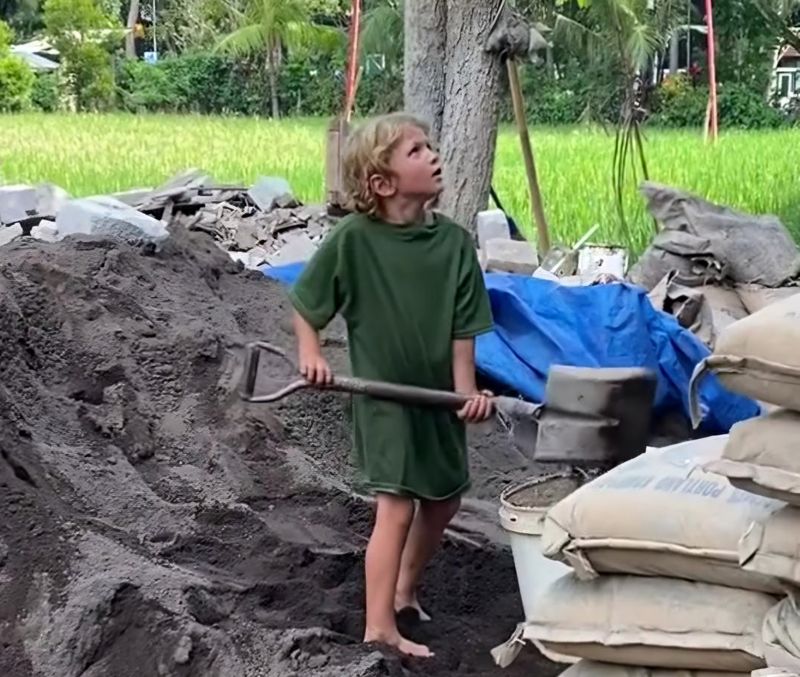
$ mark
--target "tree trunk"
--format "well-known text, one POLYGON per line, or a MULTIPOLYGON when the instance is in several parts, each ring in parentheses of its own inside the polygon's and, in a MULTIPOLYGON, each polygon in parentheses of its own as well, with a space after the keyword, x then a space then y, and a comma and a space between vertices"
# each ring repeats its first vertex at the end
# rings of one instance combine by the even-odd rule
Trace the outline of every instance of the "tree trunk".
POLYGON ((470 231, 474 232, 477 213, 487 207, 494 161, 499 110, 500 79, 502 71, 500 56, 484 51, 484 43, 502 0, 486 0, 480 3, 469 0, 447 0, 447 26, 445 103, 442 126, 442 151, 445 189, 440 205, 441 209, 470 231))
POLYGON ((502 64, 498 56, 484 51, 484 42, 502 0, 405 0, 405 55, 404 92, 406 109, 431 121, 433 138, 439 141, 444 167, 445 188, 440 205, 441 209, 472 232, 477 212, 487 207, 493 166, 497 129, 502 64))
POLYGON ((431 136, 436 142, 440 141, 444 110, 447 6, 446 0, 406 0, 404 11, 404 106, 406 110, 426 120, 431 127, 431 136))
POLYGON ((271 100, 271 108, 272 118, 276 120, 280 118, 280 112, 278 96, 278 78, 276 52, 276 48, 270 47, 268 53, 267 65, 271 100))
POLYGON ((132 59, 136 59, 135 38, 135 29, 139 16, 139 0, 131 0, 127 20, 127 25, 128 33, 126 34, 125 45, 126 57, 132 59))
MULTIPOLYGON (((679 67, 679 33, 677 28, 674 28, 670 40, 670 46, 669 65, 670 75, 675 75, 679 67)), ((687 63, 687 70, 689 66, 687 63)))

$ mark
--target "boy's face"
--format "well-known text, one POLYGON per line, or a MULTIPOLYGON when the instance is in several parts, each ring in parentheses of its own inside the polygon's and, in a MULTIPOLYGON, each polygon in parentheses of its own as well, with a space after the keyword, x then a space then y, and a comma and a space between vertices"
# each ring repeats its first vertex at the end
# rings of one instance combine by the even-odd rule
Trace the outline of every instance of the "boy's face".
POLYGON ((389 198, 398 195, 426 202, 439 195, 443 189, 442 170, 438 154, 432 149, 430 141, 424 131, 414 126, 407 126, 404 131, 402 138, 393 151, 389 163, 392 177, 379 177, 377 184, 373 184, 374 191, 382 197, 389 198))

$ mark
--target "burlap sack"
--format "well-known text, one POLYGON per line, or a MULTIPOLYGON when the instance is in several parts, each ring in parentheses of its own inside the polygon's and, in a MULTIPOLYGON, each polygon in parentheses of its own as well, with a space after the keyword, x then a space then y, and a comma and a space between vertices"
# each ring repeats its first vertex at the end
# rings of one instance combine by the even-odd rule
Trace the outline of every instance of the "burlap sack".
POLYGON ((592 579, 599 573, 624 573, 648 576, 666 576, 779 594, 786 586, 774 577, 740 565, 740 538, 756 525, 786 505, 779 501, 754 495, 732 487, 726 478, 704 471, 702 465, 720 458, 728 437, 724 435, 684 443, 647 452, 585 485, 559 502, 547 512, 542 539, 543 552, 547 557, 562 559, 572 566, 579 578, 592 579))
POLYGON ((674 670, 625 666, 582 660, 562 673, 559 677, 742 677, 750 673, 715 672, 674 670))
POLYGON ((707 471, 727 477, 732 485, 749 492, 782 500, 790 504, 800 506, 800 454, 797 449, 800 438, 800 414, 786 410, 778 410, 765 416, 738 423, 732 429, 721 459, 710 462, 704 466, 707 471))
POLYGON ((792 596, 786 598, 768 612, 763 623, 762 637, 764 644, 765 658, 770 668, 782 669, 792 673, 800 672, 800 613, 798 609, 798 601, 796 597, 792 596))
POLYGON ((714 354, 698 364, 690 384, 690 396, 695 424, 701 419, 696 395, 698 385, 704 374, 710 371, 716 374, 724 386, 730 390, 761 401, 800 411, 800 303, 800 294, 794 294, 726 327, 720 334, 715 345, 714 354))
POLYGON ((690 670, 745 672, 765 667, 761 634, 764 618, 777 601, 775 597, 762 593, 673 579, 631 576, 605 576, 593 581, 581 581, 571 573, 553 583, 543 594, 531 620, 525 625, 524 638, 539 642, 549 650, 589 660, 624 665, 690 670))

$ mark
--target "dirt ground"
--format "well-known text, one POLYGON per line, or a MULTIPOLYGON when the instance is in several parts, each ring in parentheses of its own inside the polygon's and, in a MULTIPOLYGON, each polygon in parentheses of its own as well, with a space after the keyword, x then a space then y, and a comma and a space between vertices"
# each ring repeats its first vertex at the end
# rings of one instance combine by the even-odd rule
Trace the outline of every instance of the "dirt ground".
MULTIPOLYGON (((404 618, 402 624, 413 639, 430 643, 437 655, 429 661, 411 661, 359 642, 363 629, 363 554, 371 520, 370 504, 349 492, 347 407, 342 396, 304 394, 272 406, 244 405, 236 395, 243 343, 256 338, 291 346, 288 308, 282 288, 257 273, 244 271, 204 236, 180 231, 160 251, 85 237, 52 244, 23 239, 0 249, 0 672, 8 677, 160 677, 452 675, 549 677, 560 670, 529 650, 505 671, 494 667, 489 650, 506 639, 522 616, 512 559, 496 523, 497 496, 504 485, 537 473, 497 430, 475 432, 472 453, 475 486, 462 515, 426 575, 421 598, 436 620, 426 626, 404 618)), ((346 344, 339 324, 327 336, 327 353, 338 369, 346 365, 346 344)))

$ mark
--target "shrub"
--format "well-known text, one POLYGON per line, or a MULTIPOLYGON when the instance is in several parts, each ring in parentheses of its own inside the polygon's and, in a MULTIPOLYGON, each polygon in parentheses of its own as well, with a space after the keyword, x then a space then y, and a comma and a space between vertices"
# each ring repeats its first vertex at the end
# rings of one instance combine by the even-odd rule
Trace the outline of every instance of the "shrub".
POLYGON ((0 58, 0 111, 11 112, 23 110, 29 107, 31 102, 31 95, 34 83, 35 77, 28 65, 21 59, 15 56, 9 55, 0 58))
POLYGON ((55 73, 41 73, 36 76, 32 87, 31 100, 32 105, 38 109, 45 112, 54 112, 60 109, 61 105, 61 96, 58 75, 55 73))

